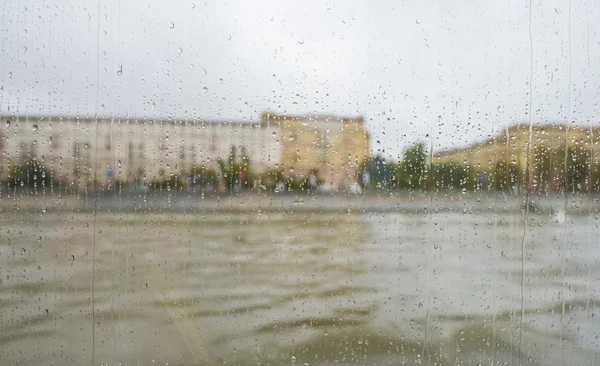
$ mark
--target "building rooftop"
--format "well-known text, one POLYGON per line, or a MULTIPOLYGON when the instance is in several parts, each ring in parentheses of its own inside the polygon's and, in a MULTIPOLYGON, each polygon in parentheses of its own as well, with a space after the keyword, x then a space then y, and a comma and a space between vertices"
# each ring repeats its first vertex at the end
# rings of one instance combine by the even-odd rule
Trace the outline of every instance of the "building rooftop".
POLYGON ((291 115, 289 114, 278 114, 274 112, 267 111, 262 113, 261 118, 263 120, 297 120, 320 121, 337 121, 344 120, 353 121, 361 123, 365 121, 363 116, 358 116, 352 117, 340 115, 322 114, 291 115))
POLYGON ((282 120, 335 121, 345 120, 363 123, 364 119, 362 116, 354 117, 312 114, 304 115, 290 115, 278 114, 271 112, 263 112, 259 121, 237 121, 229 119, 220 120, 175 118, 167 117, 158 118, 131 116, 100 117, 78 116, 42 115, 1 115, 0 120, 6 120, 35 121, 39 122, 50 121, 57 121, 87 123, 93 123, 97 121, 116 123, 122 122, 137 123, 167 123, 187 125, 238 125, 254 127, 267 127, 271 121, 276 123, 282 120))
MULTIPOLYGON (((480 142, 475 142, 465 147, 460 147, 447 149, 435 152, 436 156, 442 157, 462 152, 484 147, 486 145, 491 145, 497 142, 505 142, 506 138, 506 130, 508 130, 508 134, 528 134, 530 126, 526 123, 525 123, 508 126, 504 131, 499 133, 494 137, 488 138, 480 142)), ((563 122, 557 122, 555 123, 550 123, 536 124, 532 126, 532 132, 535 134, 545 131, 565 131, 565 133, 568 126, 569 130, 586 131, 590 131, 590 126, 569 126, 563 122)), ((591 128, 593 133, 597 138, 600 137, 600 126, 595 126, 591 128)))

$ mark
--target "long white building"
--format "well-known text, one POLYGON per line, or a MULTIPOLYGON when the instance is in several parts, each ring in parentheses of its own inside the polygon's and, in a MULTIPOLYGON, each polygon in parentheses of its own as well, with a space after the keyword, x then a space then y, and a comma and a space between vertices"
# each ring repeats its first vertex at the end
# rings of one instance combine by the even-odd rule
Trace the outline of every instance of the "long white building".
POLYGON ((257 170, 279 166, 281 157, 280 129, 278 123, 248 122, 218 122, 170 120, 68 118, 54 117, 26 117, 4 116, 0 128, 0 173, 5 179, 11 166, 35 157, 54 173, 56 179, 75 184, 82 187, 93 182, 94 173, 98 183, 102 185, 113 179, 130 182, 140 178, 149 181, 188 171, 195 166, 206 166, 215 167, 218 159, 228 159, 233 145, 239 154, 243 148, 257 170))

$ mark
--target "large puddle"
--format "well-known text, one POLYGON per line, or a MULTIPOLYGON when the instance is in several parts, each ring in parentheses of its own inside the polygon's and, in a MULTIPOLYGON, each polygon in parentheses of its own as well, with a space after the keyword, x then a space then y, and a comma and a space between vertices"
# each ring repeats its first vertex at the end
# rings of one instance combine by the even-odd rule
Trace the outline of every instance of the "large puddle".
POLYGON ((600 289, 597 239, 600 233, 595 216, 569 217, 566 225, 551 217, 531 214, 523 231, 523 215, 453 213, 449 212, 420 215, 372 213, 368 214, 342 213, 162 214, 78 213, 37 213, 21 214, 4 212, 0 218, 0 358, 3 364, 33 365, 50 364, 73 365, 163 365, 276 365, 393 364, 504 365, 590 364, 600 362, 599 348, 598 293, 600 289))

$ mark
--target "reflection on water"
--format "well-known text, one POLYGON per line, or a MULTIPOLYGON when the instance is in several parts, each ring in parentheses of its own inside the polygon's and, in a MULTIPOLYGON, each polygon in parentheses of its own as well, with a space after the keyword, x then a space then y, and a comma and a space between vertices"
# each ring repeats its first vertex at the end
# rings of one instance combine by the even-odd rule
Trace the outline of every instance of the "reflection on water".
POLYGON ((597 219, 592 216, 570 217, 566 226, 545 215, 530 215, 524 241, 521 215, 480 215, 446 212, 420 215, 395 213, 349 214, 290 213, 282 214, 140 214, 100 213, 96 218, 84 213, 5 214, 1 217, 0 276, 0 353, 3 364, 35 365, 48 364, 96 364, 242 365, 421 364, 589 364, 599 361, 598 283, 597 219), (521 261, 522 242, 526 260, 521 261), (522 264, 526 275, 521 282, 522 264))

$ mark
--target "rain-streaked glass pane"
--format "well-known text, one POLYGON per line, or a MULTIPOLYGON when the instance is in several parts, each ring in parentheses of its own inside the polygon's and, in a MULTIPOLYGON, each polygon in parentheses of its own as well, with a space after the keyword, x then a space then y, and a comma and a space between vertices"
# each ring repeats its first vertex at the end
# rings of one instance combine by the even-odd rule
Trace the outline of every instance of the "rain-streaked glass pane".
POLYGON ((0 4, 0 365, 588 365, 600 363, 599 283, 600 111, 600 5, 593 1, 337 1, 313 2, 247 1, 12 1, 0 4))

